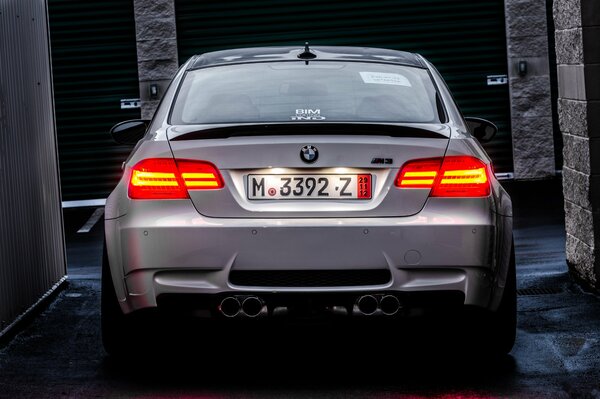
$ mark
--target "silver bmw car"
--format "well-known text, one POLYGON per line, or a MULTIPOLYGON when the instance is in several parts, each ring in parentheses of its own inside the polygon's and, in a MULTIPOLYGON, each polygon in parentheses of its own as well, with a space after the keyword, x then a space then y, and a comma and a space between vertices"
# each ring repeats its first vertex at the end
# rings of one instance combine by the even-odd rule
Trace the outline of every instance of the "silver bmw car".
POLYGON ((188 311, 203 322, 226 326, 316 315, 376 325, 383 319, 390 325, 428 314, 469 311, 465 323, 493 353, 508 353, 514 344, 516 324, 516 291, 511 199, 494 176, 491 161, 480 144, 494 136, 497 127, 484 119, 463 117, 438 71, 419 54, 381 49, 345 47, 304 47, 254 48, 214 52, 192 57, 181 67, 165 93, 152 121, 125 121, 110 130, 117 142, 136 144, 124 166, 123 176, 105 204, 105 245, 102 275, 102 335, 107 353, 119 353, 129 345, 128 329, 135 328, 135 314, 144 309, 188 311))

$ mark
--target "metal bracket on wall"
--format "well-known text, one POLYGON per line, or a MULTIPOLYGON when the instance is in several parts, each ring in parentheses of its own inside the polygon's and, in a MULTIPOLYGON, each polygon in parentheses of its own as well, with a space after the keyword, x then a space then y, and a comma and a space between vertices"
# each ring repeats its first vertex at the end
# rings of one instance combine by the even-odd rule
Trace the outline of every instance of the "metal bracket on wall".
POLYGON ((488 86, 497 85, 504 85, 508 84, 508 76, 505 74, 501 75, 488 75, 487 78, 487 84, 488 86))
POLYGON ((141 106, 141 102, 139 98, 134 98, 136 99, 120 99, 121 109, 129 109, 140 108, 141 106))

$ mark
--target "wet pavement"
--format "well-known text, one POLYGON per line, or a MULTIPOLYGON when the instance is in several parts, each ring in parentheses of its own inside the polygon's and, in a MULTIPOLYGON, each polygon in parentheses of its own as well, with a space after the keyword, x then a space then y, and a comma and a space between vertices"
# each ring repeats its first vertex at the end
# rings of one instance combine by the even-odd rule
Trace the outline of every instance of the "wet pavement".
POLYGON ((238 343, 235 348, 186 334, 187 345, 171 345, 173 341, 157 339, 156 344, 166 349, 160 356, 140 355, 124 360, 113 360, 104 354, 100 339, 99 312, 100 267, 102 224, 98 224, 88 233, 77 233, 93 212, 94 208, 64 210, 70 283, 42 313, 9 343, 0 349, 0 398, 223 398, 228 397, 251 398, 372 398, 498 398, 600 398, 600 298, 576 285, 568 274, 564 254, 564 227, 560 182, 505 183, 515 204, 515 236, 519 297, 518 330, 516 344, 509 357, 494 359, 435 352, 427 342, 414 341, 405 337, 398 340, 355 337, 350 344, 335 339, 323 340, 320 335, 294 331, 274 341, 244 341, 243 333, 233 337, 238 343))

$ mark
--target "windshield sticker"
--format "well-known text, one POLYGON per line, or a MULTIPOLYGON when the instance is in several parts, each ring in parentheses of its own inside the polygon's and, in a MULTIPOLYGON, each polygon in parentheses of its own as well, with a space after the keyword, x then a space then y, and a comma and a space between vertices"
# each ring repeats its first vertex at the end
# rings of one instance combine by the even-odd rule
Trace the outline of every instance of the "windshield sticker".
POLYGON ((401 74, 393 73, 369 72, 360 72, 361 77, 364 83, 371 84, 378 84, 393 85, 411 87, 411 84, 407 78, 401 74))
POLYGON ((296 114, 293 116, 291 116, 291 119, 295 121, 302 120, 325 120, 326 118, 327 117, 321 115, 321 113, 320 109, 296 109, 296 114))

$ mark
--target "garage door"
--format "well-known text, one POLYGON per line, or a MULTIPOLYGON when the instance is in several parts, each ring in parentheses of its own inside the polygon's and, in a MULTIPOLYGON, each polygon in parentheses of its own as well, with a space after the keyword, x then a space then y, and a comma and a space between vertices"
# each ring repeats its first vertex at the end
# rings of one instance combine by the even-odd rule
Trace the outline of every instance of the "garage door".
POLYGON ((418 52, 434 63, 447 81, 465 115, 478 116, 494 121, 500 129, 499 136, 485 147, 493 159, 496 172, 512 172, 512 153, 508 86, 501 77, 488 79, 488 77, 507 74, 504 10, 503 0, 483 0, 475 2, 468 0, 370 0, 340 0, 324 2, 320 0, 257 0, 253 1, 187 0, 175 0, 177 21, 178 47, 181 62, 198 53, 236 47, 272 45, 302 45, 306 40, 315 45, 340 45, 381 47, 418 52))
POLYGON ((108 131, 112 125, 122 120, 140 117, 139 109, 121 109, 120 99, 139 98, 133 2, 120 0, 88 0, 84 1, 62 0, 48 0, 57 130, 63 200, 106 198, 119 179, 121 172, 121 164, 132 147, 117 146, 110 138, 108 131))

